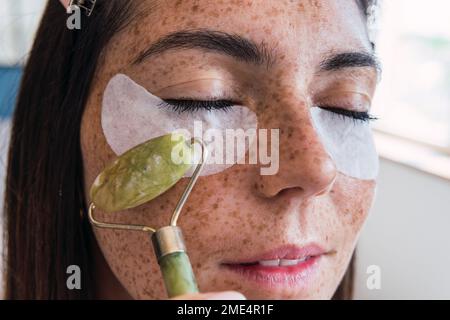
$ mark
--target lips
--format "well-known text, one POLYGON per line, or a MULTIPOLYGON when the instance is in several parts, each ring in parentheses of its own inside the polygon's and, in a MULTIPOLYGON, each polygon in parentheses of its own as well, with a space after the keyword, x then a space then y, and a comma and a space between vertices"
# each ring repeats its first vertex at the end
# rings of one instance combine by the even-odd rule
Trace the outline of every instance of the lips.
POLYGON ((221 263, 225 268, 234 273, 247 280, 258 283, 259 285, 273 287, 274 285, 303 286, 307 284, 312 277, 322 256, 328 253, 318 245, 313 244, 308 246, 300 247, 293 245, 282 246, 264 253, 247 258, 221 263))
POLYGON ((284 265, 295 264, 302 262, 309 258, 322 255, 327 252, 318 245, 312 244, 307 246, 301 247, 294 245, 290 245, 282 246, 264 253, 247 258, 231 261, 224 262, 224 264, 254 264, 262 262, 262 264, 267 266, 271 265, 276 266, 281 265, 282 262, 284 265), (277 265, 274 261, 278 261, 277 265))
POLYGON ((307 256, 299 259, 282 259, 262 260, 258 260, 258 264, 262 266, 271 267, 275 267, 282 266, 280 267, 287 266, 293 266, 298 264, 304 262, 310 258, 311 258, 311 256, 307 256))

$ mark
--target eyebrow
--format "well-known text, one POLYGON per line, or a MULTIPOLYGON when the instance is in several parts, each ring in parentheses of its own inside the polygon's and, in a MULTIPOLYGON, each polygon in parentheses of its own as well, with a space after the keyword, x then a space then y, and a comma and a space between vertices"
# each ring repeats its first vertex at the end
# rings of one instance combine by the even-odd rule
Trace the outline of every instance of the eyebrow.
POLYGON ((362 67, 369 67, 375 69, 379 74, 381 71, 381 66, 379 62, 377 57, 373 53, 361 51, 361 52, 356 51, 354 52, 345 52, 334 54, 332 54, 320 63, 319 71, 336 71, 347 68, 362 67))
POLYGON ((272 53, 264 42, 258 44, 237 34, 232 34, 224 32, 206 29, 195 29, 176 32, 167 35, 157 41, 139 55, 133 64, 139 64, 151 56, 162 53, 169 50, 186 49, 201 49, 227 55, 244 62, 260 65, 265 64, 269 66, 276 62, 272 53))
MULTIPOLYGON (((220 31, 205 29, 192 29, 171 33, 163 37, 152 44, 137 57, 133 64, 140 64, 152 56, 171 50, 199 49, 226 55, 230 56, 240 61, 253 64, 271 66, 276 62, 276 58, 272 50, 263 42, 258 44, 251 40, 237 34, 232 34, 220 31)), ((375 69, 379 72, 381 69, 378 61, 374 54, 367 52, 345 52, 341 53, 331 54, 319 64, 319 71, 336 71, 347 68, 362 67, 370 67, 375 69)))

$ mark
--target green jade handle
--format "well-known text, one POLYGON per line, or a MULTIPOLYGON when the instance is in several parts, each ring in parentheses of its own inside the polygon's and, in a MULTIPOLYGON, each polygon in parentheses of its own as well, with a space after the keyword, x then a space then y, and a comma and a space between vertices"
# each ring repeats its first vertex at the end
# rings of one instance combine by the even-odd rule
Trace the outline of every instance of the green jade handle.
POLYGON ((188 255, 186 254, 186 250, 181 230, 179 227, 173 226, 168 226, 157 230, 157 231, 152 234, 152 241, 158 261, 168 295, 169 298, 189 293, 197 293, 199 292, 196 281, 188 255))

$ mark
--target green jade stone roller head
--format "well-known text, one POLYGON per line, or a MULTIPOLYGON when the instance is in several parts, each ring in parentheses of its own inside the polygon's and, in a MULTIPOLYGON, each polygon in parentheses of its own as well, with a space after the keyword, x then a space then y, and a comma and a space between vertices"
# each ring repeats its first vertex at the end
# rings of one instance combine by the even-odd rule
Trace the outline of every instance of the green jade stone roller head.
POLYGON ((181 230, 176 224, 179 214, 193 187, 206 160, 207 150, 201 140, 188 141, 183 135, 172 133, 145 142, 131 149, 120 156, 100 173, 94 182, 90 190, 90 197, 92 202, 89 208, 89 217, 91 222, 95 227, 148 232, 152 234, 151 238, 169 297, 198 292, 198 288, 186 250, 181 230), (181 179, 192 166, 195 142, 200 144, 202 148, 202 159, 197 166, 173 213, 170 225, 157 230, 147 226, 131 225, 101 222, 95 219, 93 213, 94 209, 99 209, 108 213, 133 208, 152 200, 171 188, 181 179), (174 153, 177 157, 177 161, 173 161, 174 153))

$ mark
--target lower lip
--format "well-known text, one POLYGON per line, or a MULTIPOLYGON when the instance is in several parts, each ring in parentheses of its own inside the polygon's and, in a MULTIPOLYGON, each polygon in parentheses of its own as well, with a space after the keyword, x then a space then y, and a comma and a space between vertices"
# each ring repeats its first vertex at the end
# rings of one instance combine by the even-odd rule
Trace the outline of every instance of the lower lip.
POLYGON ((318 255, 310 258, 305 261, 292 266, 280 266, 276 267, 264 266, 257 264, 252 265, 234 264, 224 264, 223 266, 247 280, 258 283, 259 285, 271 287, 276 286, 292 286, 296 287, 301 286, 305 286, 310 281, 318 267, 318 263, 322 255, 318 255))

